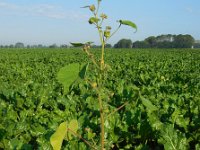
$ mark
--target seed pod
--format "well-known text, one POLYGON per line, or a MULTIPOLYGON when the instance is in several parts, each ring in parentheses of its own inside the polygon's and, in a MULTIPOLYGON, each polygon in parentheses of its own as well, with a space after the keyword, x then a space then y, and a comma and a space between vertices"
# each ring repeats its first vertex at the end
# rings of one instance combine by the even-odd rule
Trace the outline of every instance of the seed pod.
POLYGON ((110 31, 109 30, 105 30, 104 32, 104 36, 107 38, 110 37, 110 31))
POLYGON ((94 12, 96 9, 95 5, 92 5, 89 7, 90 11, 94 12))
POLYGON ((110 26, 106 26, 106 30, 111 30, 112 28, 110 26))
POLYGON ((91 24, 98 23, 99 19, 94 17, 91 17, 88 22, 91 24))

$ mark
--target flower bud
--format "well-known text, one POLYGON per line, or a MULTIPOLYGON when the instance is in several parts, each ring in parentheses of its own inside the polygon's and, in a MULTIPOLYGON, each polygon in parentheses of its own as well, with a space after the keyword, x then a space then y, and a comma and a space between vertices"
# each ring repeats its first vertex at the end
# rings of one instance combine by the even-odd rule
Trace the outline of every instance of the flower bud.
POLYGON ((110 37, 110 31, 109 30, 105 30, 104 32, 104 36, 107 38, 110 37))
POLYGON ((108 18, 107 15, 102 13, 100 16, 102 19, 107 19, 108 18))
POLYGON ((90 11, 94 12, 96 9, 95 5, 92 5, 89 7, 90 11))
POLYGON ((91 84, 92 88, 96 88, 97 87, 97 83, 95 82, 94 82, 91 84))

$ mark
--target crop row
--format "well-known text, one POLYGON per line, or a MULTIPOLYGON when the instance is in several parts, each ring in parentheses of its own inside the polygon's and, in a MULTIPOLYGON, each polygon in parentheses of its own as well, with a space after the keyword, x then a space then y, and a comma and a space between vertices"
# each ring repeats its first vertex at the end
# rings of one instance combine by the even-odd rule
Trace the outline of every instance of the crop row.
MULTIPOLYGON (((111 67, 106 78, 106 84, 105 88, 112 92, 101 97, 108 100, 108 108, 114 110, 125 104, 127 104, 113 115, 109 116, 109 120, 105 125, 107 144, 114 149, 200 149, 200 51, 196 50, 158 50, 154 49, 148 50, 108 50, 106 53, 106 63, 111 67)), ((37 50, 14 50, 0 50, 0 137, 0 149, 52 149, 50 142, 50 138, 60 123, 69 120, 76 119, 80 125, 78 131, 82 136, 90 142, 98 143, 98 136, 100 132, 99 123, 99 114, 97 110, 96 96, 90 87, 86 82, 81 82, 77 81, 71 89, 69 95, 65 93, 62 85, 57 81, 56 77, 59 70, 65 65, 75 63, 84 64, 86 61, 82 51, 77 49, 65 50, 35 49, 37 50), (89 133, 87 129, 92 130, 89 133)), ((75 137, 70 141, 66 141, 62 144, 64 149, 89 149, 82 140, 75 137)), ((89 76, 95 74, 91 69, 89 76)), ((94 50, 96 55, 99 55, 98 50, 94 50)))

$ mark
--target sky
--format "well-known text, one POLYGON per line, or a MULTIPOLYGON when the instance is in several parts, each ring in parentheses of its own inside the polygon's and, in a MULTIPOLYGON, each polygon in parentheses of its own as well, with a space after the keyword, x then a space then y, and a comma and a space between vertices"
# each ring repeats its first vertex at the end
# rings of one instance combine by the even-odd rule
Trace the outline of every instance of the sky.
MULTIPOLYGON (((87 23, 92 13, 87 9, 80 8, 80 7, 97 3, 97 0, 0 0, 0 45, 5 45, 14 44, 17 42, 22 42, 27 45, 42 44, 46 45, 57 44, 57 45, 64 44, 69 44, 69 42, 83 42, 92 41, 96 44, 100 44, 98 35, 95 27, 87 23)), ((102 0, 100 12, 107 14, 108 18, 105 22, 104 26, 108 25, 113 27, 113 31, 119 25, 116 21, 121 19, 124 20, 132 20, 138 27, 138 31, 136 32, 131 28, 127 26, 123 26, 119 31, 108 43, 115 44, 122 38, 131 39, 132 41, 143 40, 149 36, 155 36, 163 34, 191 34, 196 40, 200 40, 200 8, 199 10, 200 0, 102 0)))

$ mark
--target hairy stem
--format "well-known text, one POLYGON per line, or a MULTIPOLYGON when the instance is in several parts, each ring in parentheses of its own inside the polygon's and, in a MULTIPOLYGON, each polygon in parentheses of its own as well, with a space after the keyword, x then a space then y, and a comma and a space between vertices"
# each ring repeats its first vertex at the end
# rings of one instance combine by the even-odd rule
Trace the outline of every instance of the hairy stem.
MULTIPOLYGON (((102 30, 101 31, 101 27, 103 22, 103 18, 100 24, 98 22, 96 25, 97 30, 98 28, 99 37, 101 42, 102 48, 101 56, 100 65, 101 70, 103 70, 104 66, 104 54, 105 46, 105 42, 102 30)), ((100 5, 100 1, 98 1, 98 4, 96 12, 94 14, 95 18, 98 18, 98 13, 100 5)))
MULTIPOLYGON (((103 18, 100 24, 98 23, 97 22, 96 26, 98 30, 99 36, 101 42, 102 48, 101 52, 100 67, 101 71, 99 75, 100 81, 102 81, 102 73, 104 72, 102 72, 104 68, 104 56, 105 46, 104 33, 102 32, 102 28, 103 18)), ((103 102, 99 92, 98 97, 99 106, 100 116, 101 132, 101 150, 104 150, 105 144, 105 135, 104 120, 104 115, 103 102)), ((98 1, 98 4, 96 12, 94 14, 95 18, 98 18, 98 13, 100 5, 100 1, 98 1)))
POLYGON ((104 113, 102 100, 99 94, 98 98, 99 102, 100 113, 100 117, 101 123, 100 122, 101 126, 101 150, 104 150, 105 140, 104 136, 105 136, 104 121, 104 113))
POLYGON ((104 40, 102 46, 101 59, 101 70, 105 69, 104 68, 104 57, 105 45, 104 40))

